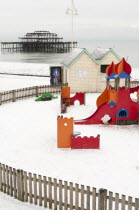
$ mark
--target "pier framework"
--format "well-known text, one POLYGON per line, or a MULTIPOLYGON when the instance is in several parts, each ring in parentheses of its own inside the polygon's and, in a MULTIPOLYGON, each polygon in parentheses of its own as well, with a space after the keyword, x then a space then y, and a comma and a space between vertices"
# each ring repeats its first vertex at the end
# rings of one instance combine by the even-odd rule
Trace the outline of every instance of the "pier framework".
MULTIPOLYGON (((1 42, 1 51, 4 52, 6 51, 11 52, 48 52, 59 53, 63 53, 70 52, 72 48, 72 42, 67 41, 63 41, 63 38, 58 36, 56 33, 51 33, 48 31, 36 31, 32 33, 28 33, 23 37, 19 37, 19 42, 1 42)), ((74 48, 78 47, 77 46, 77 42, 74 42, 73 45, 74 48)))

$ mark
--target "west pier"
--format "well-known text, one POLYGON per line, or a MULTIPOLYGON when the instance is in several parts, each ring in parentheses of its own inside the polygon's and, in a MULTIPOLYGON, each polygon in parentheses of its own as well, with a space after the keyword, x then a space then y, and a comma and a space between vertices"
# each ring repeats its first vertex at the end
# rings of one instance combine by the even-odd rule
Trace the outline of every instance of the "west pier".
POLYGON ((4 52, 40 52, 59 53, 63 53, 70 52, 72 49, 72 45, 73 43, 73 48, 76 48, 77 46, 77 42, 63 41, 63 38, 58 36, 56 33, 51 33, 48 31, 35 31, 32 33, 28 33, 22 37, 17 38, 20 40, 17 42, 1 42, 1 51, 4 52))

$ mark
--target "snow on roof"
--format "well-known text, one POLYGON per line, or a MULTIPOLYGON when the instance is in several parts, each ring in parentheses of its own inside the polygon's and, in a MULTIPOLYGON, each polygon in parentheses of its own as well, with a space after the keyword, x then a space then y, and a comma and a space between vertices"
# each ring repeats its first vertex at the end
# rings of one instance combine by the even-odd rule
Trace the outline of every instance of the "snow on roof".
POLYGON ((97 48, 93 51, 92 55, 96 60, 100 60, 112 49, 110 48, 97 48))
POLYGON ((83 53, 81 52, 85 49, 81 48, 74 48, 72 51, 67 54, 66 55, 62 62, 62 64, 66 66, 70 65, 75 58, 81 53, 83 53))

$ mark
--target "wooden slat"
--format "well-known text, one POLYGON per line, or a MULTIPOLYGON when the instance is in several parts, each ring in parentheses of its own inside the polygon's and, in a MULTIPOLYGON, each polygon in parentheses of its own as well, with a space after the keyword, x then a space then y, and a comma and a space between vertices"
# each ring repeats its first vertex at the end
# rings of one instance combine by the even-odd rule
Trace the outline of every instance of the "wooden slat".
POLYGON ((135 210, 139 210, 139 199, 135 198, 135 210))
POLYGON ((6 166, 6 183, 7 187, 6 185, 7 190, 6 191, 9 196, 9 188, 10 190, 9 185, 9 170, 7 169, 9 169, 7 165, 6 166))
POLYGON ((77 184, 75 184, 75 210, 78 210, 79 206, 79 185, 77 184))
POLYGON ((47 179, 45 175, 43 178, 43 182, 44 196, 44 206, 46 209, 47 205, 47 179))
POLYGON ((15 168, 13 168, 13 182, 14 194, 14 198, 17 198, 17 172, 15 168))
POLYGON ((73 210, 73 184, 74 183, 70 182, 70 210, 73 210))
POLYGON ((20 174, 21 186, 20 185, 21 189, 21 201, 24 201, 24 181, 23 170, 20 170, 20 174))
POLYGON ((9 167, 9 171, 10 181, 10 195, 13 196, 13 180, 12 171, 12 167, 9 167))
POLYGON ((68 185, 67 181, 64 181, 64 210, 67 210, 68 208, 67 204, 68 206, 68 189, 67 191, 68 185))
POLYGON ((27 177, 27 172, 24 172, 24 198, 25 202, 28 202, 28 190, 27 177))
POLYGON ((33 178, 34 190, 34 204, 37 204, 37 175, 35 174, 33 174, 33 178))
POLYGON ((132 197, 128 197, 128 210, 132 210, 132 197))
POLYGON ((59 180, 59 210, 62 210, 62 182, 63 181, 59 180))
POLYGON ((87 186, 87 197, 86 202, 87 210, 90 210, 90 188, 91 187, 87 186))
POLYGON ((81 210, 84 210, 84 185, 81 185, 81 210))
POLYGON ((2 164, 0 162, 0 191, 3 191, 2 182, 2 164))
POLYGON ((96 188, 92 188, 92 210, 96 210, 96 188))
POLYGON ((6 193, 6 183, 5 170, 5 165, 3 163, 3 183, 4 187, 3 188, 3 192, 6 193))
POLYGON ((109 210, 112 210, 113 208, 113 192, 109 192, 109 210))
POLYGON ((20 169, 18 169, 17 172, 17 194, 18 200, 22 201, 21 200, 21 184, 20 173, 20 169))
POLYGON ((48 180, 48 184, 49 194, 49 207, 51 210, 52 206, 52 180, 49 176, 48 180))
POLYGON ((117 192, 115 195, 115 210, 119 210, 119 194, 117 192))
POLYGON ((39 206, 42 206, 42 179, 41 175, 38 176, 39 186, 39 206))
POLYGON ((32 203, 33 203, 32 192, 32 174, 30 173, 28 174, 29 178, 29 202, 32 203))
POLYGON ((54 179, 54 210, 57 210, 57 179, 54 179))
POLYGON ((125 207, 126 199, 125 195, 122 195, 121 202, 121 210, 125 210, 125 207))

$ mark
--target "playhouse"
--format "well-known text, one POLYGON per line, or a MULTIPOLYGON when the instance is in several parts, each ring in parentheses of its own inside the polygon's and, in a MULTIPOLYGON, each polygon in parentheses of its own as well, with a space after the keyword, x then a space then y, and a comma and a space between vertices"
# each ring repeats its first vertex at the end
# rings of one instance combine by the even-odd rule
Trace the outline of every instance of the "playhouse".
POLYGON ((130 88, 130 83, 131 66, 126 62, 124 58, 117 64, 113 64, 115 63, 113 62, 107 67, 106 72, 106 87, 102 94, 98 97, 97 102, 97 109, 95 113, 93 113, 90 117, 81 120, 75 121, 75 124, 104 124, 103 119, 105 115, 109 116, 108 124, 129 125, 134 124, 138 124, 139 120, 139 86, 138 86, 134 88, 130 88), (136 101, 133 101, 130 96, 130 94, 136 92, 137 97, 136 101), (113 82, 113 87, 111 82, 110 81, 112 80, 113 82), (123 79, 125 83, 123 87, 123 79), (122 79, 122 84, 121 82, 122 79))
MULTIPOLYGON (((105 74, 106 72, 106 68, 110 65, 112 61, 116 64, 121 60, 120 58, 113 49, 109 48, 110 49, 97 48, 92 54, 87 51, 86 49, 76 48, 71 51, 73 52, 68 53, 62 63, 61 70, 62 74, 61 75, 61 81, 64 83, 68 83, 71 89, 71 92, 101 92, 104 90, 106 82, 105 74)), ((112 81, 112 85, 114 85, 114 81, 112 81)), ((122 79, 121 82, 123 82, 122 79)))

